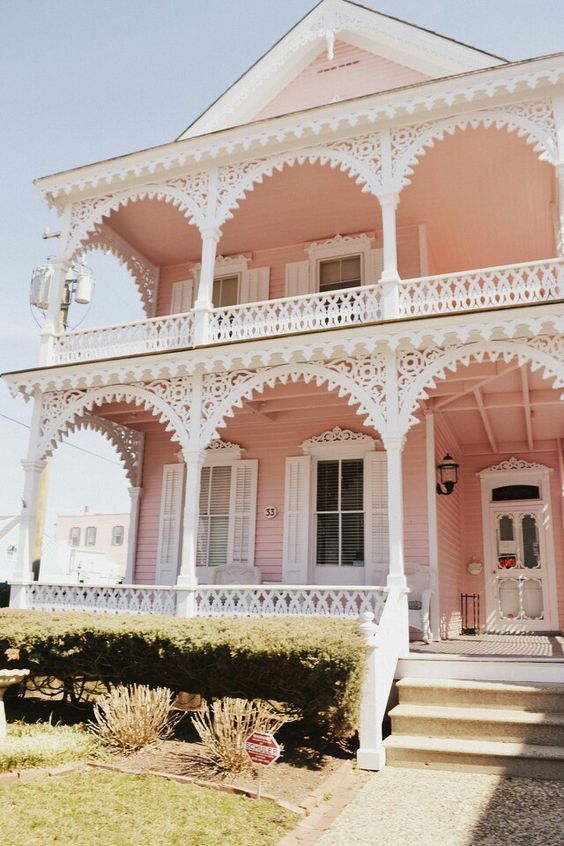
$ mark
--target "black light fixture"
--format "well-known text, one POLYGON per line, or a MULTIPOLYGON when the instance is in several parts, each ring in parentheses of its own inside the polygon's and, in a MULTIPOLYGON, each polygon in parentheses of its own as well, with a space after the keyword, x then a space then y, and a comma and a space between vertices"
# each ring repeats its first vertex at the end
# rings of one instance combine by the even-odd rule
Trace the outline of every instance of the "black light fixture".
POLYGON ((456 463, 451 455, 447 453, 444 457, 441 463, 436 466, 439 473, 440 479, 437 483, 436 488, 437 495, 451 495, 458 480, 458 471, 459 465, 456 463))

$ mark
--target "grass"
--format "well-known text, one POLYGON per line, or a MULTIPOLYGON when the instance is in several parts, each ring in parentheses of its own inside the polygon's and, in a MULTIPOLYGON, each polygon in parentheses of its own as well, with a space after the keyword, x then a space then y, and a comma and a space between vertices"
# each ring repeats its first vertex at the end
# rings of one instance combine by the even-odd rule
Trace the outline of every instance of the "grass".
POLYGON ((100 747, 93 735, 80 726, 53 725, 49 723, 41 723, 27 724, 23 721, 9 722, 7 739, 0 744, 0 773, 32 767, 57 766, 66 763, 91 759, 100 755, 100 747))
POLYGON ((208 846, 274 846, 285 832, 297 825, 296 815, 273 804, 225 794, 191 785, 181 785, 151 776, 132 776, 115 773, 93 773, 53 778, 40 782, 20 783, 0 786, 0 800, 3 840, 13 846, 44 846, 49 843, 63 846, 132 846, 208 846))

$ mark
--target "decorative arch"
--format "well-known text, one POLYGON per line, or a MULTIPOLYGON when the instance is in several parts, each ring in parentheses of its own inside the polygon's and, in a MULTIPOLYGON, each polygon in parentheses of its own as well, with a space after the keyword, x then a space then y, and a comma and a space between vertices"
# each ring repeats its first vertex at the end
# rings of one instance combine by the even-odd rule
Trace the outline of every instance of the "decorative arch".
POLYGON ((144 256, 128 244, 117 234, 102 224, 98 224, 84 242, 80 244, 71 258, 73 260, 83 260, 89 252, 100 252, 111 253, 129 272, 138 290, 147 317, 155 316, 157 292, 159 277, 159 268, 155 266, 144 256))
POLYGON ((217 430, 225 423, 226 418, 233 416, 235 407, 241 407, 244 401, 252 398, 255 392, 262 393, 266 387, 274 387, 277 382, 284 384, 302 379, 306 383, 315 382, 318 386, 327 385, 328 391, 336 390, 340 398, 348 396, 348 405, 358 404, 357 414, 364 416, 364 424, 382 432, 386 431, 385 400, 384 390, 385 366, 383 355, 378 354, 362 359, 346 359, 325 363, 305 363, 287 364, 251 371, 239 371, 223 374, 212 374, 204 378, 203 418, 200 440, 202 449, 212 440, 219 437, 217 430))
POLYGON ((416 124, 393 130, 391 134, 393 179, 397 192, 410 183, 414 168, 427 150, 444 138, 445 134, 453 135, 456 130, 474 129, 480 126, 487 128, 505 129, 509 133, 516 133, 537 153, 540 160, 555 164, 558 159, 555 123, 550 103, 542 101, 517 104, 498 109, 480 111, 464 115, 455 115, 435 122, 416 124))
MULTIPOLYGON (((37 449, 37 458, 41 459, 51 454, 56 445, 64 436, 78 428, 84 427, 85 415, 96 405, 106 402, 126 401, 150 409, 155 416, 166 425, 165 430, 171 433, 172 440, 179 443, 182 449, 188 451, 190 447, 188 433, 190 414, 191 382, 186 377, 140 385, 113 385, 86 391, 76 390, 46 393, 43 397, 40 437, 37 449)), ((114 432, 112 439, 118 437, 114 432)))
POLYGON ((116 451, 125 471, 126 477, 132 487, 139 487, 141 483, 143 447, 144 443, 144 434, 133 429, 95 415, 84 415, 68 425, 65 436, 69 436, 72 432, 88 430, 97 432, 110 442, 116 451))
POLYGON ((89 235, 102 223, 105 216, 132 202, 148 199, 155 199, 172 205, 179 210, 190 223, 202 229, 204 225, 205 198, 207 193, 207 174, 195 174, 172 182, 158 183, 147 186, 130 188, 102 197, 86 200, 73 204, 70 223, 67 250, 69 256, 75 255, 89 235))
POLYGON ((530 341, 523 340, 509 341, 487 341, 445 348, 434 348, 423 351, 414 350, 402 354, 399 361, 399 378, 398 382, 400 402, 400 431, 405 433, 415 424, 419 422, 413 414, 420 402, 428 397, 427 391, 435 387, 437 381, 445 379, 448 371, 455 372, 461 364, 466 366, 472 361, 481 362, 488 359, 494 362, 501 358, 507 363, 516 358, 521 366, 529 363, 533 371, 542 370, 545 377, 553 380, 553 388, 559 390, 564 389, 564 338, 558 337, 540 336, 530 341))
POLYGON ((225 222, 233 217, 233 212, 250 191, 266 177, 271 177, 276 171, 280 172, 286 167, 308 163, 328 164, 333 168, 338 168, 361 186, 363 192, 372 194, 377 197, 382 191, 381 156, 381 137, 379 132, 322 146, 308 147, 298 151, 290 151, 270 157, 241 164, 226 166, 219 169, 217 225, 222 226, 225 222))

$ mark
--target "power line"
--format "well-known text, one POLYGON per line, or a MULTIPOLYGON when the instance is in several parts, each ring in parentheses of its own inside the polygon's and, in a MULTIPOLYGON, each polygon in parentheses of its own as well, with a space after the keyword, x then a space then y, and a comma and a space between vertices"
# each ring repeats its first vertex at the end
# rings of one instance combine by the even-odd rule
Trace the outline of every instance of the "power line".
MULTIPOLYGON (((98 454, 85 448, 63 441, 61 445, 76 449, 89 455, 112 464, 122 467, 121 463, 98 454)), ((0 412, 0 417, 1 417, 11 422, 26 428, 29 430, 31 428, 30 425, 0 412)))

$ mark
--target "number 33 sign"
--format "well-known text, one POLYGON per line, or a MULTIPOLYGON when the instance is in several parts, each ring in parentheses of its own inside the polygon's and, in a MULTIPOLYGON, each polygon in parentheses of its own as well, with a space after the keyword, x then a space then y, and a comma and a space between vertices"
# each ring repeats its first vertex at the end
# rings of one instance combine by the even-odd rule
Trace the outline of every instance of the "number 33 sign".
POLYGON ((276 506, 268 506, 264 508, 264 512, 263 513, 265 518, 269 519, 273 519, 277 516, 278 510, 276 506))

